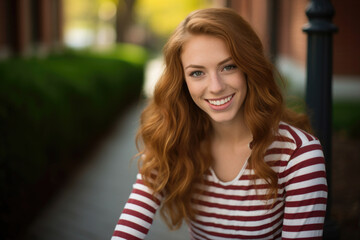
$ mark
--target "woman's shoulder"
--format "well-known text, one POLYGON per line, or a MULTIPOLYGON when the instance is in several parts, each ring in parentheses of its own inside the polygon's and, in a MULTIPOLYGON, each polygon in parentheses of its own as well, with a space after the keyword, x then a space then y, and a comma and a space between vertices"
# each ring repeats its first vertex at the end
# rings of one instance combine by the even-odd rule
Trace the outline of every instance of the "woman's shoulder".
POLYGON ((299 147, 305 146, 312 143, 316 143, 320 144, 318 139, 316 137, 309 133, 303 130, 281 121, 279 125, 277 136, 278 138, 282 138, 286 140, 288 142, 293 144, 295 148, 301 148, 299 147))
POLYGON ((275 166, 276 165, 280 165, 284 167, 288 165, 290 161, 300 155, 306 156, 307 154, 303 155, 303 153, 310 153, 315 151, 322 150, 319 140, 315 137, 309 133, 296 127, 284 122, 279 123, 278 131, 275 135, 275 139, 271 145, 267 149, 265 157, 265 161, 272 162, 276 162, 275 166))

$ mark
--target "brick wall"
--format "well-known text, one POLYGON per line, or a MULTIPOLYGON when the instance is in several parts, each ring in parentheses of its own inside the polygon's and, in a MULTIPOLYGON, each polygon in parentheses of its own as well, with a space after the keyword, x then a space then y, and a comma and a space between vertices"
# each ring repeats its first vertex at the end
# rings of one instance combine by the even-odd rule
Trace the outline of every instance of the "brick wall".
POLYGON ((269 12, 270 1, 266 0, 258 0, 254 1, 250 0, 233 0, 231 3, 231 7, 239 13, 245 20, 249 22, 256 32, 261 40, 263 44, 266 51, 270 52, 270 43, 269 20, 270 17, 269 12))
POLYGON ((8 57, 10 55, 16 55, 23 56, 35 54, 43 54, 55 48, 62 42, 62 0, 0 0, 0 58, 8 57))
POLYGON ((348 0, 333 0, 332 2, 335 9, 335 15, 333 21, 335 25, 339 28, 339 32, 334 35, 334 73, 341 75, 360 75, 360 1, 348 0))

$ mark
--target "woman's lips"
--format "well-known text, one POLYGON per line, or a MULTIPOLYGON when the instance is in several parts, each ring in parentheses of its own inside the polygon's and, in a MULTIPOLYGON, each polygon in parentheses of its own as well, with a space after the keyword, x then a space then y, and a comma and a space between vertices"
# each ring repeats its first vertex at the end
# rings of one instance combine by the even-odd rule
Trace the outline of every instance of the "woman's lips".
POLYGON ((231 104, 233 97, 236 94, 233 94, 226 97, 215 99, 207 99, 207 103, 208 102, 210 107, 215 110, 223 110, 225 109, 231 104))

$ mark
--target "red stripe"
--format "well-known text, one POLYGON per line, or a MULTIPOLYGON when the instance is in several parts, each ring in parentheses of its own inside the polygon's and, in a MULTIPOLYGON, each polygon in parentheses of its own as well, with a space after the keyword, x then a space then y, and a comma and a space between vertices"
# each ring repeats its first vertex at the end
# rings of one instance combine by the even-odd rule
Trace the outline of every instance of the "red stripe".
POLYGON ((302 145, 302 141, 301 139, 291 127, 287 125, 281 124, 279 127, 279 129, 287 130, 294 139, 295 140, 295 144, 298 146, 301 146, 302 145))
POLYGON ((113 236, 120 237, 121 237, 128 240, 141 240, 141 239, 130 234, 120 231, 115 231, 113 235, 113 236))
POLYGON ((255 185, 253 184, 248 186, 244 185, 223 185, 213 182, 205 180, 204 183, 205 186, 209 186, 218 188, 228 190, 245 190, 262 189, 267 189, 268 187, 268 185, 267 184, 263 184, 255 185))
POLYGON ((146 209, 155 214, 156 210, 156 209, 149 205, 145 203, 135 199, 130 199, 129 198, 128 203, 131 203, 142 207, 146 209))
MULTIPOLYGON (((270 237, 283 226, 281 224, 276 228, 269 232, 264 234, 254 235, 256 236, 250 235, 231 234, 220 233, 220 232, 209 231, 202 229, 201 229, 196 226, 192 224, 192 227, 197 230, 207 234, 213 236, 231 239, 255 239, 266 238, 270 237)), ((207 239, 206 237, 205 239, 207 239)))
POLYGON ((325 215, 325 210, 323 211, 313 211, 309 212, 295 213, 285 213, 284 215, 284 219, 300 219, 314 217, 324 217, 325 215))
POLYGON ((139 212, 129 209, 124 209, 122 213, 124 214, 128 214, 129 215, 134 216, 147 222, 150 224, 152 224, 153 219, 152 218, 145 215, 139 212))
POLYGON ((265 154, 265 155, 276 154, 282 154, 291 155, 294 151, 293 149, 283 148, 271 148, 273 149, 268 149, 265 154))
POLYGON ((137 179, 136 182, 138 184, 146 186, 143 180, 141 179, 137 179))
POLYGON ((317 140, 317 138, 308 133, 301 129, 299 129, 307 138, 309 141, 317 140))
POLYGON ((196 228, 193 226, 192 225, 191 232, 195 240, 206 239, 208 239, 206 237, 201 234, 198 233, 194 231, 193 230, 192 228, 196 228))
POLYGON ((293 139, 286 137, 288 136, 280 135, 276 135, 275 138, 276 141, 282 142, 293 143, 293 144, 295 143, 293 139))
POLYGON ((240 221, 250 222, 251 221, 262 221, 265 219, 270 218, 283 211, 283 207, 282 207, 277 210, 271 213, 262 215, 254 216, 233 216, 221 214, 206 212, 200 211, 199 210, 198 215, 205 217, 210 217, 227 220, 240 221))
POLYGON ((284 225, 283 227, 283 231, 292 232, 310 231, 317 230, 322 230, 323 228, 323 224, 303 224, 305 225, 293 226, 288 226, 284 225))
POLYGON ((139 189, 133 189, 132 193, 135 193, 145 197, 153 201, 158 205, 162 204, 161 203, 160 200, 156 198, 156 197, 149 193, 139 189))
POLYGON ((288 196, 302 195, 305 194, 319 191, 323 191, 327 192, 328 190, 327 186, 323 184, 318 184, 320 185, 316 185, 308 187, 292 190, 287 191, 286 194, 288 196))
POLYGON ((325 198, 320 198, 321 197, 317 198, 309 199, 297 201, 287 201, 285 204, 286 207, 296 207, 307 206, 311 206, 317 204, 325 204, 327 203, 327 199, 325 198))
MULTIPOLYGON (((291 184, 302 182, 310 180, 314 180, 318 178, 321 178, 326 179, 326 175, 325 171, 316 171, 318 172, 314 172, 310 173, 295 177, 286 182, 286 186, 290 185, 291 184)), ((325 180, 324 181, 325 183, 325 180)))
POLYGON ((267 160, 266 163, 271 167, 282 167, 287 166, 288 162, 289 161, 277 160, 267 160))
POLYGON ((260 205, 248 206, 230 205, 216 203, 203 201, 201 200, 194 200, 193 203, 203 206, 215 208, 230 210, 239 211, 250 211, 265 210, 269 210, 271 206, 274 208, 279 204, 283 203, 279 199, 274 205, 270 204, 266 205, 260 205))
POLYGON ((304 146, 300 148, 297 149, 293 154, 291 158, 292 159, 293 159, 307 152, 310 152, 316 150, 322 150, 322 148, 320 144, 313 144, 305 146, 304 146))
POLYGON ((288 176, 288 175, 293 173, 299 170, 299 169, 315 165, 320 164, 324 164, 324 158, 322 157, 314 157, 300 162, 293 166, 283 172, 279 173, 279 178, 283 178, 288 176))
POLYGON ((119 225, 127 226, 128 227, 136 230, 144 234, 147 234, 148 230, 148 229, 140 225, 133 222, 127 221, 129 220, 120 219, 118 222, 119 225))
POLYGON ((264 200, 266 199, 266 195, 246 195, 242 196, 238 195, 229 195, 216 193, 212 192, 204 191, 203 193, 202 191, 202 195, 216 198, 221 199, 230 200, 245 201, 260 200, 264 200))
MULTIPOLYGON (((267 196, 266 194, 248 195, 249 194, 241 195, 229 195, 216 193, 207 191, 203 191, 202 194, 202 195, 219 199, 229 200, 244 201, 264 200, 267 200, 267 196)), ((284 195, 284 193, 278 193, 278 198, 282 198, 284 195)))
POLYGON ((240 180, 254 180, 261 179, 261 178, 254 174, 243 174, 240 178, 240 180))
POLYGON ((283 216, 283 214, 273 221, 272 222, 257 226, 244 226, 232 225, 228 225, 220 224, 212 222, 205 222, 197 220, 196 222, 201 225, 203 226, 219 228, 228 230, 243 231, 260 231, 273 226, 282 222, 283 216))

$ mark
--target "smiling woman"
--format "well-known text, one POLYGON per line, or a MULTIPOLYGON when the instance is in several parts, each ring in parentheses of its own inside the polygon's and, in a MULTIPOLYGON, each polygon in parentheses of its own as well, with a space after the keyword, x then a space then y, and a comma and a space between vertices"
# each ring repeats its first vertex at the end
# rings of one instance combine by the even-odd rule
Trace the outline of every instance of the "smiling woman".
POLYGON ((138 178, 114 232, 113 239, 145 239, 158 207, 169 228, 177 228, 185 221, 189 227, 191 239, 321 239, 327 200, 327 187, 323 154, 319 141, 309 133, 310 127, 306 116, 293 113, 285 107, 281 93, 274 79, 275 70, 264 54, 262 44, 250 25, 232 10, 223 8, 215 8, 194 11, 179 25, 164 47, 165 67, 164 72, 156 86, 153 98, 143 113, 137 139, 139 144, 140 166, 138 178))
POLYGON ((189 37, 183 47, 181 59, 184 69, 185 80, 190 94, 193 100, 198 107, 208 114, 213 124, 218 123, 232 122, 233 126, 245 126, 243 116, 242 105, 246 95, 247 89, 244 73, 236 66, 224 41, 215 37, 207 35, 195 35, 189 37))

